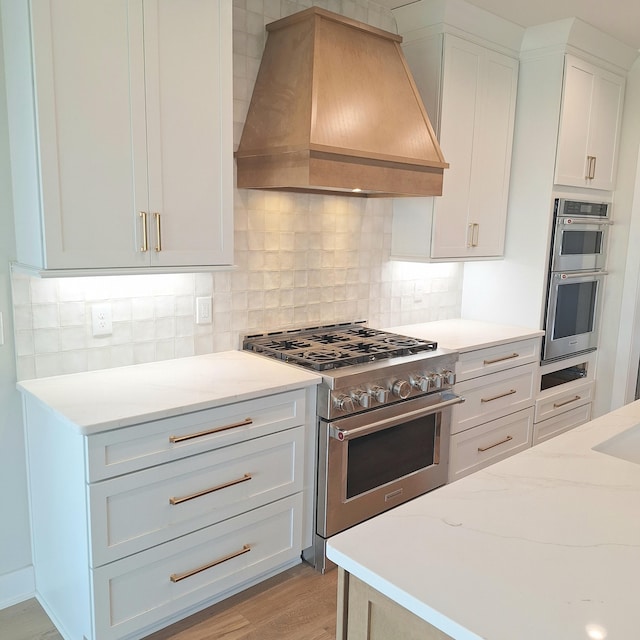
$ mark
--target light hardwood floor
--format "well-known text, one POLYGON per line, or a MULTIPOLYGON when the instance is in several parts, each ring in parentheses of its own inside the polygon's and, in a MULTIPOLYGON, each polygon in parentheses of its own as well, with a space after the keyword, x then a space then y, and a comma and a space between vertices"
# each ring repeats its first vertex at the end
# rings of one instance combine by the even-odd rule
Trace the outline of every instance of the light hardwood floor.
MULTIPOLYGON (((148 636, 145 640, 335 640, 337 570, 321 575, 305 564, 301 564, 264 582, 160 631, 148 636)), ((0 636, 2 640, 63 640, 37 602, 32 599, 0 611, 0 636)))

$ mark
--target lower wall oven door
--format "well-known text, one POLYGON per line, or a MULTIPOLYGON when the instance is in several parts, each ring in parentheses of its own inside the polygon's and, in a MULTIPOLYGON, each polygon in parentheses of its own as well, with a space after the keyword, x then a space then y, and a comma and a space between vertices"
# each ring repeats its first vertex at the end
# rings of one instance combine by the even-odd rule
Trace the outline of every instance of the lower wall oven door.
POLYGON ((447 478, 452 405, 464 401, 450 392, 443 391, 331 422, 320 422, 317 522, 317 534, 325 538, 446 483, 447 478))
POLYGON ((597 348, 600 311, 606 272, 602 271, 585 272, 551 273, 549 284, 543 353, 543 362, 566 357, 579 353, 593 350, 597 348))

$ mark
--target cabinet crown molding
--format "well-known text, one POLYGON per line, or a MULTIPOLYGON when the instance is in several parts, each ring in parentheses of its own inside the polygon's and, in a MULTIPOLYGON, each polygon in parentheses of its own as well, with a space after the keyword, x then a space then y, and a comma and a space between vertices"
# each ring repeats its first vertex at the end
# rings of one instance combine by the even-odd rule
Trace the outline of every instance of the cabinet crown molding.
POLYGON ((638 51, 619 41, 589 24, 577 18, 573 17, 527 28, 522 41, 522 59, 560 51, 571 53, 588 61, 615 72, 625 74, 631 67, 638 56, 638 51))

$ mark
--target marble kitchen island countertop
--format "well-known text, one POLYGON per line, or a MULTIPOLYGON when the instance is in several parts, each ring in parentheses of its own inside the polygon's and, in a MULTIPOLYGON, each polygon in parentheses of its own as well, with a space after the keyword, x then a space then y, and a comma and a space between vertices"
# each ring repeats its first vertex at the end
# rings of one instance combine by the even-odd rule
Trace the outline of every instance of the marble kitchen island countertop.
POLYGON ((461 353, 541 336, 545 333, 542 330, 510 325, 505 325, 465 319, 450 319, 416 324, 397 326, 386 329, 393 332, 425 340, 433 340, 437 342, 439 347, 454 350, 461 353))
POLYGON ((640 636, 640 400, 400 506, 329 539, 328 557, 340 566, 456 640, 632 640, 640 636), (612 438, 622 455, 636 458, 633 462, 593 449, 612 438))
POLYGON ((39 379, 20 381, 17 386, 24 393, 29 394, 69 421, 84 435, 195 411, 212 408, 265 395, 316 385, 322 380, 320 375, 245 351, 228 351, 224 352, 39 379))

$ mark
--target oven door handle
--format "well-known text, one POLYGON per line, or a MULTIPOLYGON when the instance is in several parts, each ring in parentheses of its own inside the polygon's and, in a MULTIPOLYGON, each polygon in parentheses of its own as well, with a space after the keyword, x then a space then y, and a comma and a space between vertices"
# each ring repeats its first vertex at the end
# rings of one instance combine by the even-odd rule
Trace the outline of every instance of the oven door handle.
POLYGON ((605 219, 598 217, 589 218, 581 217, 562 216, 557 219, 566 227, 569 227, 577 224, 581 224, 590 226, 590 227, 602 225, 613 225, 613 222, 609 219, 605 219), (571 220, 568 224, 565 219, 571 220))
POLYGON ((590 277, 604 275, 608 275, 608 272, 605 270, 600 270, 598 271, 586 271, 564 272, 555 272, 555 276, 556 275, 560 276, 563 280, 566 279, 585 277, 590 277))
POLYGON ((434 413, 451 406, 465 402, 465 398, 451 394, 446 394, 452 396, 448 400, 399 415, 362 426, 351 429, 341 429, 332 425, 329 426, 329 433, 330 437, 342 442, 367 435, 386 428, 394 424, 434 413))

